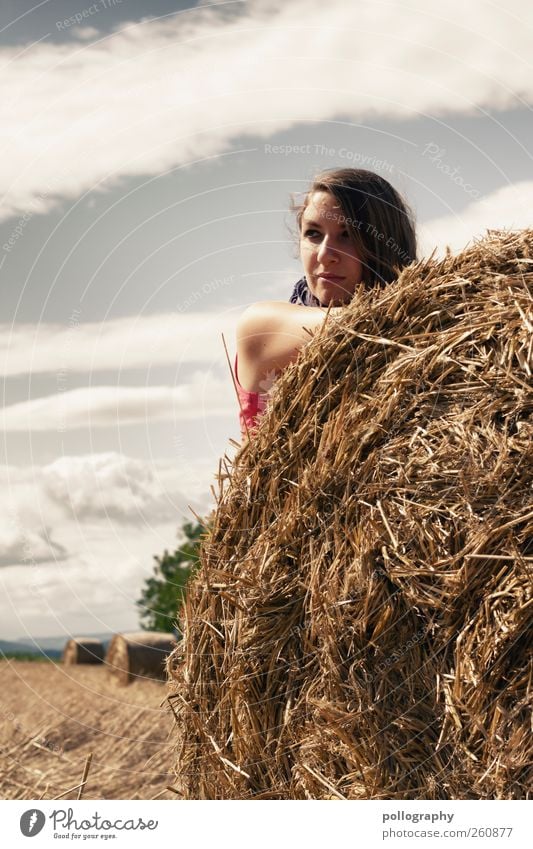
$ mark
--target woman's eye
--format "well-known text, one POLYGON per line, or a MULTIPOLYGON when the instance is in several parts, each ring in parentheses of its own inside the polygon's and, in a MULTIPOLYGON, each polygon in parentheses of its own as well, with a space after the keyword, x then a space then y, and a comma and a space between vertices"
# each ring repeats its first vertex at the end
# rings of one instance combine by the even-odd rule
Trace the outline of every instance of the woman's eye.
MULTIPOLYGON (((313 229, 308 229, 304 232, 304 236, 310 238, 315 238, 321 236, 320 231, 313 229)), ((346 230, 341 233, 341 238, 346 239, 350 239, 350 234, 346 230)))

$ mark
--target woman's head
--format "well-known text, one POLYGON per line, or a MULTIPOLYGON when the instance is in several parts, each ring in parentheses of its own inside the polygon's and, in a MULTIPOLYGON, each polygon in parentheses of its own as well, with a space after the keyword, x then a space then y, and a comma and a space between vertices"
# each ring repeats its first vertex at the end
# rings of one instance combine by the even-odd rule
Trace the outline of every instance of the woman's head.
POLYGON ((349 302, 359 284, 369 288, 382 285, 395 279, 401 269, 416 259, 416 238, 412 215, 406 203, 388 181, 376 174, 362 169, 337 169, 320 173, 314 180, 301 205, 293 206, 298 224, 300 243, 300 254, 309 288, 314 296, 324 305, 349 302))

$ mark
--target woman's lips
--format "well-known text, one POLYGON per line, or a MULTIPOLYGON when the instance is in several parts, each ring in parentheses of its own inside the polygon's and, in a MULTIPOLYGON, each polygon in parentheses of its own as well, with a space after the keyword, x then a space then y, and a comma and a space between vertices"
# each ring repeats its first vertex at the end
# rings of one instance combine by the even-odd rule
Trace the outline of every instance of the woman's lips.
POLYGON ((344 280, 345 278, 341 276, 330 275, 324 274, 320 275, 319 273, 318 278, 319 279, 323 280, 326 282, 340 282, 344 280))

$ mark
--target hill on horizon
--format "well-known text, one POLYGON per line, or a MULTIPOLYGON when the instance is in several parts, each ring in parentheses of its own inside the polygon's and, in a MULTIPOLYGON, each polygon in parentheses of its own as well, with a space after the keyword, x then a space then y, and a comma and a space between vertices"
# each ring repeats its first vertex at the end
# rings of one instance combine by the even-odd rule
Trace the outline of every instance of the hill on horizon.
POLYGON ((72 635, 67 634, 50 637, 21 637, 14 640, 6 640, 0 639, 0 651, 7 654, 15 653, 20 654, 34 653, 36 654, 43 653, 56 656, 61 654, 67 641, 74 636, 79 636, 90 637, 101 640, 105 645, 109 642, 114 634, 114 632, 105 632, 107 633, 72 635))

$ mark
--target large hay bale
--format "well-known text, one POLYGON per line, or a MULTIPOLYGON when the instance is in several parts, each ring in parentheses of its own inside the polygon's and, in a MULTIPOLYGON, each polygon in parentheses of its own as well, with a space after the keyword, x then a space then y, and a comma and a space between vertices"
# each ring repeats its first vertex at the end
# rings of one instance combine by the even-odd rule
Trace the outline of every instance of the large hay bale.
POLYGON ((147 678, 165 680, 166 676, 165 664, 168 656, 177 644, 173 633, 142 631, 125 634, 116 634, 111 640, 105 660, 111 674, 118 683, 125 685, 139 678, 147 678))
POLYGON ((102 663, 104 659, 105 651, 103 643, 96 638, 78 637, 67 641, 64 648, 62 656, 62 660, 65 665, 76 664, 87 664, 102 663))
POLYGON ((168 664, 177 684, 171 702, 177 717, 177 783, 186 798, 313 798, 460 799, 525 798, 532 786, 531 721, 532 692, 531 583, 533 556, 531 377, 532 338, 533 229, 516 233, 492 232, 459 255, 414 264, 382 292, 370 292, 327 323, 280 378, 256 437, 238 452, 221 487, 211 530, 203 545, 200 568, 182 613, 184 638, 168 664))

